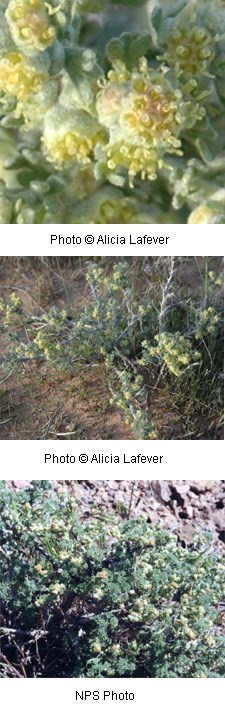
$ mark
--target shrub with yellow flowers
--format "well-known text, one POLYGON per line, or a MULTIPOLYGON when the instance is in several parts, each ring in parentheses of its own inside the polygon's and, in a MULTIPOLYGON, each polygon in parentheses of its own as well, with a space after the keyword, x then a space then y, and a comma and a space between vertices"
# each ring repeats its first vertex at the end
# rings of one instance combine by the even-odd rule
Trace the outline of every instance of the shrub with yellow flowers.
MULTIPOLYGON (((84 365, 99 363, 109 394, 109 404, 114 405, 122 411, 125 423, 131 426, 137 439, 157 439, 159 435, 156 425, 148 410, 148 394, 154 391, 156 383, 162 384, 174 377, 175 386, 180 383, 182 392, 195 396, 198 389, 202 391, 201 400, 205 400, 204 389, 205 372, 210 372, 214 383, 216 373, 222 373, 222 363, 223 317, 220 297, 223 275, 212 271, 206 274, 207 306, 204 299, 199 302, 185 305, 185 319, 178 306, 170 303, 171 288, 161 302, 161 286, 149 295, 148 289, 143 295, 135 287, 126 261, 115 260, 109 271, 95 262, 89 263, 86 272, 86 281, 89 295, 85 305, 68 317, 65 310, 54 306, 38 315, 29 314, 23 307, 19 297, 14 293, 6 300, 0 299, 0 314, 6 347, 6 356, 0 358, 4 369, 19 369, 34 361, 48 362, 49 366, 60 371, 75 371, 82 374, 84 365)), ((209 386, 205 397, 213 399, 209 386)))
POLYGON ((143 354, 140 360, 140 365, 147 365, 152 357, 158 357, 161 362, 165 364, 169 371, 176 376, 180 376, 185 368, 195 362, 199 363, 201 357, 201 353, 193 349, 191 342, 178 332, 172 334, 164 331, 163 333, 154 337, 157 344, 156 346, 148 346, 146 341, 142 342, 143 350, 143 354))
POLYGON ((198 532, 192 546, 184 548, 177 543, 176 536, 158 526, 153 528, 144 517, 119 520, 108 512, 93 510, 89 517, 81 518, 76 500, 67 494, 56 494, 48 481, 33 480, 29 489, 14 493, 1 481, 0 490, 1 559, 0 566, 1 638, 0 677, 148 677, 224 677, 225 639, 222 617, 222 605, 225 589, 225 558, 214 551, 209 535, 198 532))

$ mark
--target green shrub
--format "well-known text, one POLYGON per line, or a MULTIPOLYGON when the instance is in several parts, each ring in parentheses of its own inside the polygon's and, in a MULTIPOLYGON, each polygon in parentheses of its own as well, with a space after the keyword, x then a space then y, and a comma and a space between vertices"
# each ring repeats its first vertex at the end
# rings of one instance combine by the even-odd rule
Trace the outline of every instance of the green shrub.
POLYGON ((52 367, 59 370, 80 373, 82 378, 84 364, 98 363, 102 365, 104 378, 109 392, 109 402, 114 404, 123 411, 125 423, 130 424, 137 438, 144 439, 161 437, 155 426, 154 419, 150 419, 147 407, 147 397, 149 390, 153 395, 157 384, 174 382, 174 390, 179 392, 179 380, 186 399, 194 402, 197 391, 202 405, 212 410, 213 404, 222 404, 222 394, 217 391, 214 399, 213 394, 223 370, 223 314, 221 300, 221 290, 224 276, 208 270, 208 258, 205 258, 207 284, 202 298, 196 303, 190 299, 183 300, 178 290, 178 300, 173 296, 178 262, 173 258, 160 258, 153 289, 144 272, 139 275, 139 282, 137 287, 137 276, 126 261, 115 262, 110 272, 95 264, 89 264, 86 271, 87 293, 87 304, 73 313, 68 320, 66 311, 54 306, 37 316, 26 312, 18 296, 13 293, 8 301, 0 300, 0 311, 7 349, 4 364, 9 370, 22 369, 34 360, 45 361, 52 367), (146 280, 146 292, 142 292, 139 285, 142 278, 146 280))
POLYGON ((225 561, 215 553, 207 535, 198 534, 194 545, 187 550, 179 546, 175 535, 149 525, 145 518, 127 520, 122 522, 101 511, 95 512, 87 519, 79 515, 79 508, 74 499, 64 494, 57 495, 50 491, 50 484, 44 481, 32 481, 33 488, 16 494, 1 484, 0 520, 1 532, 1 559, 0 570, 1 602, 1 648, 0 659, 2 676, 60 677, 219 677, 225 674, 225 638, 220 607, 225 593, 225 561))

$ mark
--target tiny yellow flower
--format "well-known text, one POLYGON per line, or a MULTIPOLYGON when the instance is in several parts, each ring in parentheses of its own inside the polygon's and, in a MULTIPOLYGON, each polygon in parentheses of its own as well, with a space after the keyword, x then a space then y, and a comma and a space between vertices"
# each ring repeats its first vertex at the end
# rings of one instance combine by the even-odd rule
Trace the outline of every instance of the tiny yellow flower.
POLYGON ((42 566, 40 565, 36 565, 34 568, 37 572, 38 573, 41 575, 46 575, 48 572, 46 568, 46 570, 42 569, 42 566))
POLYGON ((97 577, 104 580, 108 578, 108 572, 105 570, 101 570, 103 571, 98 572, 97 577))

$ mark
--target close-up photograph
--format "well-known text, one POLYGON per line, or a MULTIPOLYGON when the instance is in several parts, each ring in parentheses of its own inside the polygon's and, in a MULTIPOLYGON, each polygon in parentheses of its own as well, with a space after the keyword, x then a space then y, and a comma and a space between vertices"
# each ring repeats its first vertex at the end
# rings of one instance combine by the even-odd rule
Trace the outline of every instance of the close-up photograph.
POLYGON ((224 369, 223 302, 223 257, 154 257, 35 257, 4 257, 0 259, 0 439, 8 440, 223 440, 223 373, 224 369))
POLYGON ((81 480, 0 480, 1 557, 0 562, 0 678, 223 678, 225 668, 225 481, 207 480, 81 480))
POLYGON ((0 224, 225 224, 224 168, 225 164, 224 135, 225 129, 225 0, 48 0, 0 0, 0 224))

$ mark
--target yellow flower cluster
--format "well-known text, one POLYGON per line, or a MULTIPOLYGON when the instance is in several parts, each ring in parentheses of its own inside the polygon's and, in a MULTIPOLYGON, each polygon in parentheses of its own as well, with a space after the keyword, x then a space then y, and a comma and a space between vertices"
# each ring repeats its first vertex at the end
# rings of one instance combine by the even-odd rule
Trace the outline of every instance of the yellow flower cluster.
POLYGON ((225 222, 225 191, 224 187, 222 187, 215 189, 215 184, 214 183, 211 189, 207 186, 207 192, 203 202, 200 201, 199 205, 193 209, 189 216, 188 221, 189 224, 214 224, 212 223, 220 224, 225 222))
POLYGON ((4 312, 4 327, 6 327, 13 323, 15 324, 15 315, 18 315, 19 318, 21 318, 21 302, 18 296, 14 293, 12 293, 8 302, 6 302, 2 299, 0 299, 0 311, 4 312))
POLYGON ((12 37, 17 45, 29 50, 33 53, 34 49, 42 51, 52 44, 56 35, 55 29, 50 20, 50 13, 52 8, 50 4, 41 0, 10 0, 5 14, 10 28, 12 37))
POLYGON ((57 308, 53 307, 52 307, 48 313, 44 315, 44 320, 47 324, 55 327, 56 331, 59 331, 61 326, 64 324, 67 319, 67 314, 65 310, 61 310, 57 308))
POLYGON ((0 92, 2 92, 6 95, 13 97, 20 101, 25 101, 33 94, 39 91, 46 80, 46 76, 45 72, 40 70, 32 63, 26 60, 20 52, 7 52, 0 60, 0 92))
POLYGON ((62 167, 67 163, 74 161, 83 165, 90 163, 91 159, 91 155, 97 142, 100 140, 101 128, 94 117, 84 111, 78 111, 72 114, 71 110, 66 112, 62 107, 58 107, 48 113, 46 121, 42 140, 47 159, 58 167, 62 167))
POLYGON ((208 274, 209 278, 214 285, 221 287, 223 286, 223 281, 224 281, 223 277, 223 273, 221 273, 217 276, 214 271, 210 271, 208 274))
MULTIPOLYGON (((91 266, 87 273, 86 278, 86 280, 88 283, 94 281, 98 283, 101 281, 102 281, 103 275, 103 270, 102 268, 95 265, 91 266)), ((106 282, 104 279, 104 284, 106 284, 106 282)), ((108 279, 107 282, 108 284, 108 279)))
POLYGON ((50 340, 49 338, 49 334, 44 332, 39 331, 33 341, 34 343, 40 350, 44 355, 46 359, 46 360, 50 360, 53 355, 54 357, 54 347, 52 350, 52 345, 50 340))
POLYGON ((163 158, 165 153, 181 155, 181 143, 179 136, 182 127, 185 122, 185 107, 180 90, 172 88, 165 76, 165 71, 156 71, 148 67, 146 58, 142 57, 139 61, 138 67, 130 71, 126 67, 120 60, 115 61, 114 67, 108 74, 108 78, 98 94, 96 104, 99 121, 108 129, 109 139, 104 149, 108 168, 112 172, 121 167, 128 171, 130 187, 133 187, 134 178, 138 173, 143 179, 156 180, 158 169, 164 165, 163 158))
POLYGON ((219 321, 219 316, 216 312, 214 308, 210 306, 208 308, 201 310, 198 314, 196 330, 195 334, 195 338, 198 340, 202 338, 207 334, 214 334, 216 330, 217 325, 219 321))
POLYGON ((182 335, 178 332, 173 334, 168 332, 164 332, 160 335, 156 335, 155 339, 157 342, 157 346, 148 346, 146 341, 142 342, 143 352, 143 358, 138 362, 142 365, 146 365, 152 357, 158 356, 162 360, 169 370, 172 373, 177 376, 181 375, 183 367, 188 367, 194 360, 198 360, 201 358, 201 354, 197 351, 193 351, 191 343, 182 335))
POLYGON ((40 575, 45 575, 49 572, 48 571, 47 569, 43 569, 41 565, 39 564, 35 566, 34 567, 35 571, 40 575))
POLYGON ((8 307, 11 313, 12 313, 19 310, 21 306, 21 302, 17 294, 13 292, 10 297, 10 299, 7 305, 5 303, 3 299, 0 299, 0 310, 3 311, 8 307))
POLYGON ((215 40, 205 27, 201 27, 193 26, 193 28, 188 25, 181 28, 177 28, 171 35, 168 42, 168 50, 159 58, 169 63, 169 66, 173 66, 177 77, 186 79, 195 79, 191 87, 195 88, 197 84, 196 77, 204 75, 210 78, 209 70, 209 66, 213 59, 215 54, 215 40))
MULTIPOLYGON (((191 224, 207 224, 213 222, 213 210, 205 204, 201 204, 191 212, 188 219, 188 223, 191 224)), ((218 208, 217 213, 220 209, 219 203, 218 202, 218 208)))
POLYGON ((56 137, 53 141, 47 140, 45 142, 48 152, 48 160, 56 164, 61 164, 71 160, 71 158, 75 158, 80 163, 86 163, 90 162, 90 154, 93 147, 91 140, 87 138, 80 139, 79 133, 72 131, 68 131, 60 138, 56 137))
POLYGON ((50 585, 50 590, 53 595, 59 596, 63 594, 64 593, 66 588, 64 584, 56 583, 51 586, 50 585))

